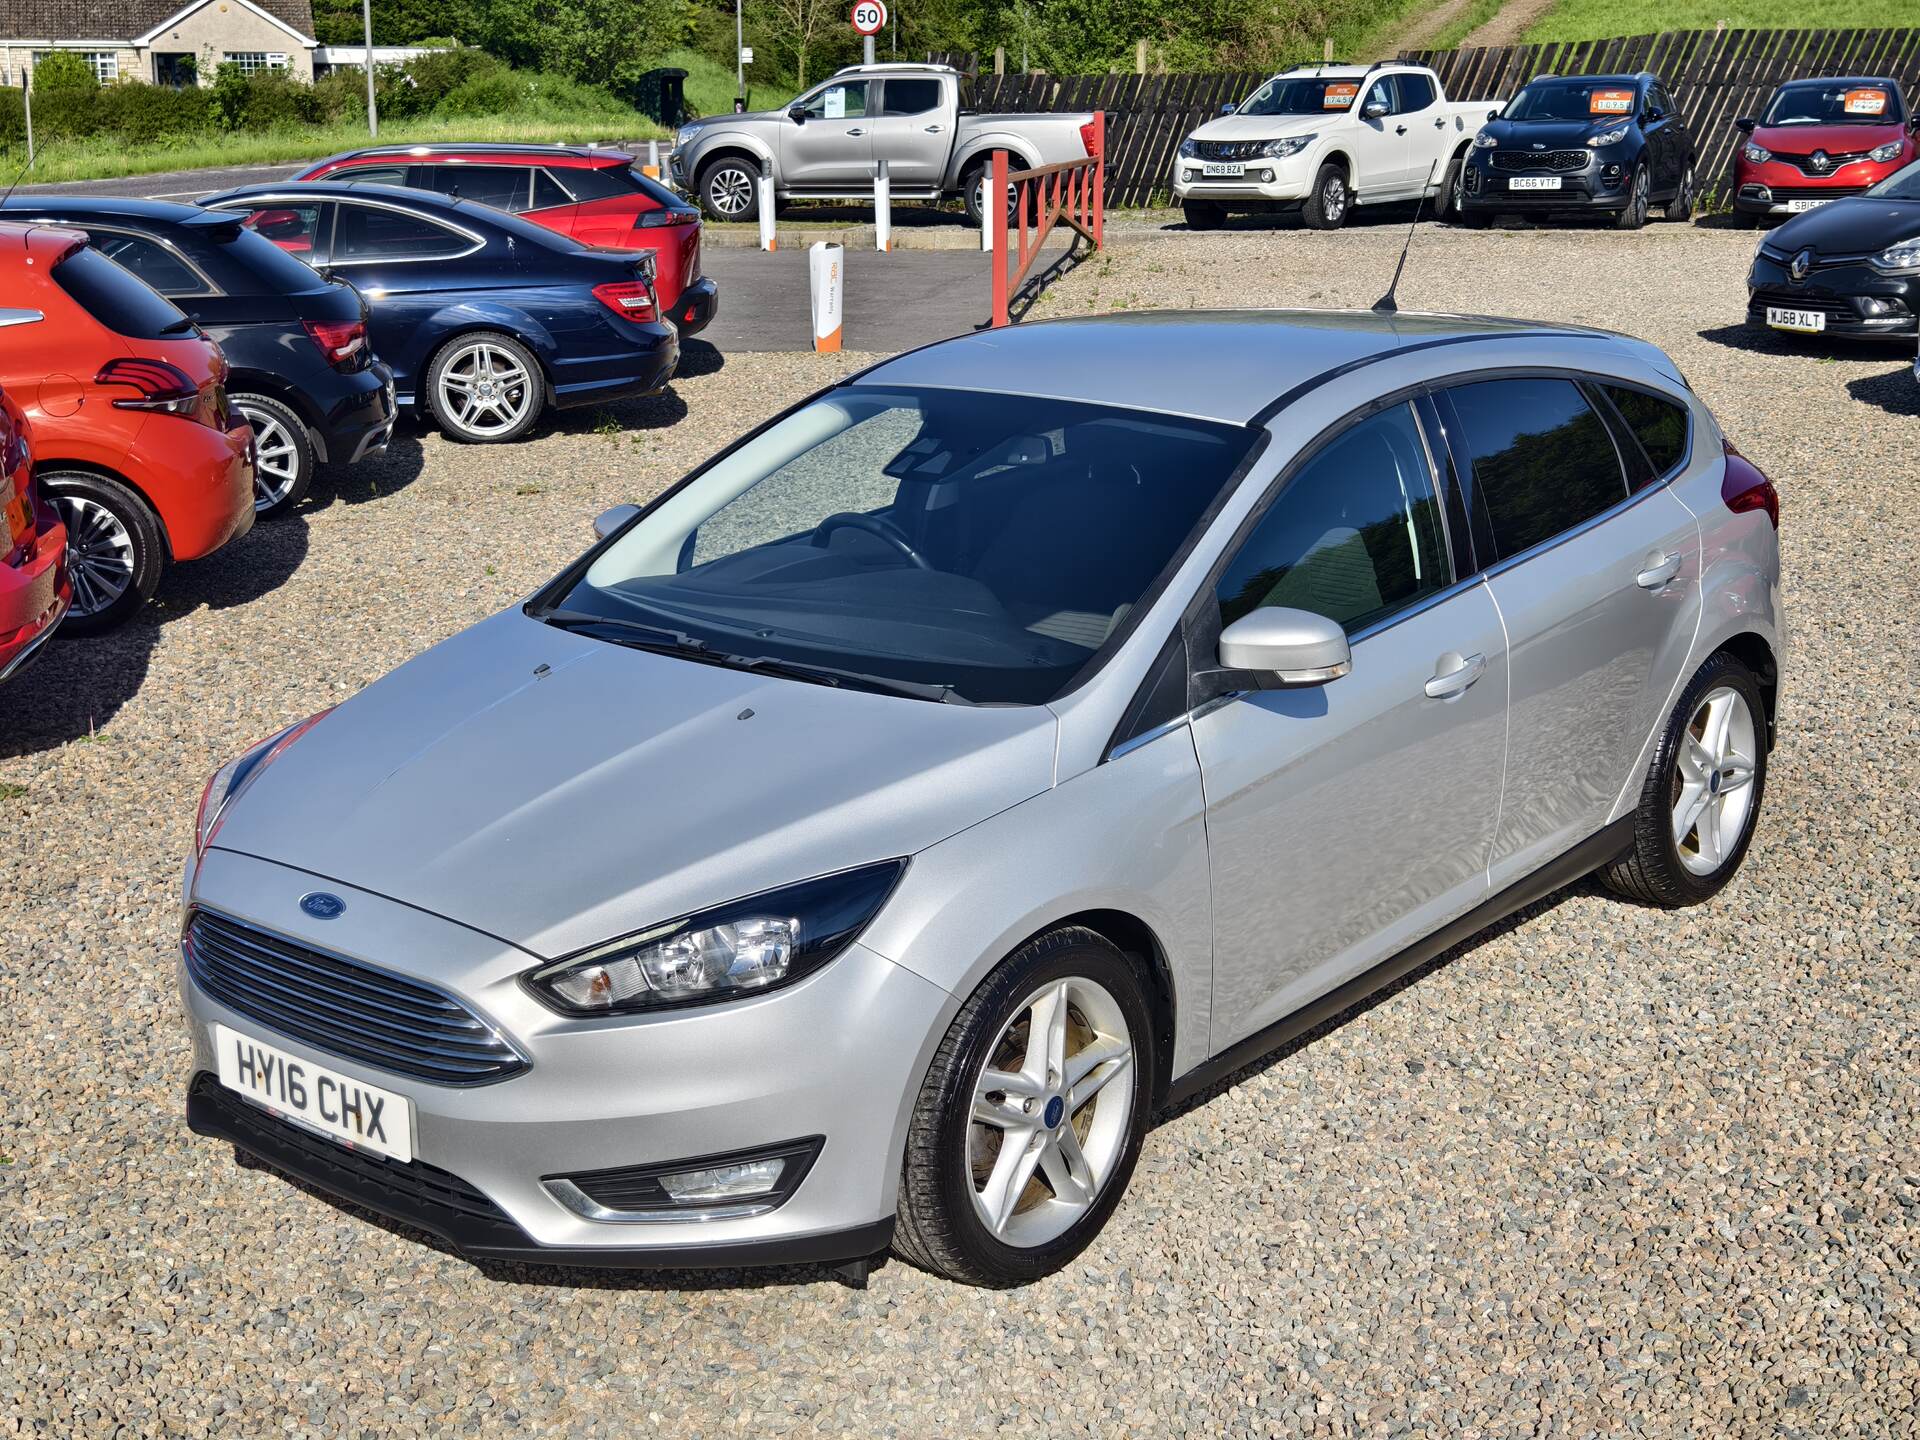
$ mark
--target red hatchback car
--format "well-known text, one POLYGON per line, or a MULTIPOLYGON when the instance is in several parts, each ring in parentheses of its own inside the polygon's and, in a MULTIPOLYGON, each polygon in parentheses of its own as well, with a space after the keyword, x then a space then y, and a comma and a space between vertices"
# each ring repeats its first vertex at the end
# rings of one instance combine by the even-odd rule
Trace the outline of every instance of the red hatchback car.
POLYGON ((664 185, 642 173, 631 155, 611 149, 475 144, 462 146, 381 147, 350 152, 320 161, 294 179, 401 185, 431 190, 502 209, 591 246, 623 250, 645 250, 655 253, 656 287, 662 318, 673 321, 683 338, 703 329, 717 310, 717 286, 700 273, 701 213, 664 185))
POLYGON ((224 391, 226 359, 180 310, 89 244, 83 232, 62 227, 0 224, 0 384, 27 418, 34 454, 34 482, 65 526, 72 601, 66 627, 79 632, 102 630, 124 619, 152 596, 167 563, 204 556, 248 531, 253 523, 254 440, 250 428, 230 415, 224 391))
POLYGON ((25 418, 9 397, 0 390, 0 682, 17 673, 52 635, 70 604, 70 588, 65 565, 66 533, 52 507, 36 495, 31 476, 31 452, 25 418))
POLYGON ((1794 80, 1776 90, 1759 119, 1741 118, 1734 123, 1748 137, 1736 152, 1734 162, 1734 211, 1749 226, 1768 216, 1785 218, 1840 198, 1857 195, 1920 156, 1913 133, 1915 123, 1897 80, 1855 77, 1794 80))

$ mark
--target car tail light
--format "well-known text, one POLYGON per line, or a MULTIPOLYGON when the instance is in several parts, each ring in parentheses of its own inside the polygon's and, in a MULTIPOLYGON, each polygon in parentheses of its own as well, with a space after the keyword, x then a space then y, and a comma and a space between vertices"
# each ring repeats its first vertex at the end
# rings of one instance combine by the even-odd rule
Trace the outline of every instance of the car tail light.
POLYGON ((330 365, 337 370, 348 371, 357 369, 366 349, 366 329, 363 319, 348 321, 303 321, 305 330, 320 348, 330 365))
POLYGON ((1095 122, 1090 120, 1079 127, 1079 132, 1082 142, 1084 154, 1089 157, 1094 156, 1095 144, 1095 122))
POLYGON ((646 229, 679 226, 698 225, 700 220, 699 210, 692 207, 674 206, 640 212, 635 228, 646 229))
POLYGON ((1767 477, 1736 451, 1729 440, 1724 443, 1726 462, 1722 491, 1723 502, 1732 513, 1744 513, 1759 510, 1765 511, 1776 532, 1779 526, 1779 497, 1776 489, 1767 477))
POLYGON ((124 386, 136 391, 135 395, 113 400, 114 407, 132 410, 154 410, 184 416, 193 414, 201 404, 200 388, 185 372, 162 360, 123 357, 109 361, 96 375, 94 383, 105 386, 124 386))
POLYGON ((593 295, 615 313, 626 319, 644 322, 655 320, 657 311, 652 290, 643 280, 604 283, 593 288, 593 295))

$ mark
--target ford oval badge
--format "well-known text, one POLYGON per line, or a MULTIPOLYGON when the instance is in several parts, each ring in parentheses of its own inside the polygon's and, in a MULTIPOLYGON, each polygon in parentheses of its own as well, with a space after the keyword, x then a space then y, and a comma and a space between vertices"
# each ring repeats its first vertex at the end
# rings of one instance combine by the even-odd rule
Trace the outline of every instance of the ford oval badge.
POLYGON ((338 896, 325 892, 311 892, 301 897, 298 907, 310 917, 322 920, 330 920, 342 914, 345 908, 344 901, 338 896))

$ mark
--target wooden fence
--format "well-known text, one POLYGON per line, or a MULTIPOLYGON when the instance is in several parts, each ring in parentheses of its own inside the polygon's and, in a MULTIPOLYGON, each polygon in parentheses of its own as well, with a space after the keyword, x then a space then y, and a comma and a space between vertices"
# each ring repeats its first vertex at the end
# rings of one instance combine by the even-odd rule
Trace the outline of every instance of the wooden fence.
MULTIPOLYGON (((1853 75, 1892 76, 1900 81, 1911 103, 1920 98, 1920 29, 1834 31, 1689 31, 1588 42, 1408 53, 1401 58, 1434 67, 1454 100, 1504 99, 1536 74, 1620 73, 1651 69, 1665 80, 1696 139, 1703 201, 1710 207, 1726 205, 1733 152, 1740 139, 1732 121, 1757 112, 1779 82, 1800 76, 1853 75)), ((1167 201, 1176 147, 1194 128, 1217 115, 1223 103, 1241 101, 1267 77, 1259 73, 1062 76, 977 74, 971 81, 973 107, 983 112, 1105 111, 1108 141, 1107 204, 1138 207, 1167 201)), ((965 55, 935 57, 971 70, 965 55)))

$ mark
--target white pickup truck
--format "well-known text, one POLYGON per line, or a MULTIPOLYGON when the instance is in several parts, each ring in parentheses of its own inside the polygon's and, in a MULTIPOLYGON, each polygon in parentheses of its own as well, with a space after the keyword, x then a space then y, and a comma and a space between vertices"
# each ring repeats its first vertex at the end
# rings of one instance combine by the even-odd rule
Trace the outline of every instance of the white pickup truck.
POLYGON ((1329 230, 1342 225, 1354 206, 1431 198, 1435 217, 1446 215, 1455 194, 1454 177, 1480 126, 1502 108, 1499 101, 1455 102, 1446 99, 1437 75, 1427 67, 1385 62, 1369 66, 1338 64, 1300 66, 1272 77, 1240 105, 1223 107, 1222 117, 1204 124, 1183 141, 1174 164, 1173 189, 1189 225, 1198 230, 1219 227, 1231 212, 1298 208, 1309 227, 1329 230))

